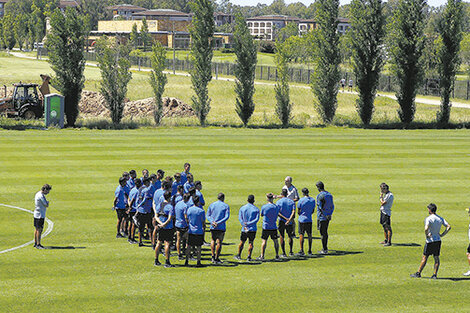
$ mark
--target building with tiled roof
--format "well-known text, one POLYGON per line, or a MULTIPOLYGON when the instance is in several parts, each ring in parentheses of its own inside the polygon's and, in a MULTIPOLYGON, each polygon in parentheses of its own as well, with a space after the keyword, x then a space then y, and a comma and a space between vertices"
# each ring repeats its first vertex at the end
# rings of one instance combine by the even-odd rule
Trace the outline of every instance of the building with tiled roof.
POLYGON ((110 6, 106 8, 107 10, 111 11, 114 18, 120 17, 123 18, 128 19, 126 20, 132 19, 132 14, 140 12, 145 11, 148 9, 142 7, 129 4, 120 4, 118 5, 110 6))

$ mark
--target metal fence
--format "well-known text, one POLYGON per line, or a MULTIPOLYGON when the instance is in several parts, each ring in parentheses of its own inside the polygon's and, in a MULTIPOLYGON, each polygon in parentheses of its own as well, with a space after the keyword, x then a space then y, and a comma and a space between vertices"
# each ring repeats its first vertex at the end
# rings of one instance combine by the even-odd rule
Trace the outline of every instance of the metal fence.
MULTIPOLYGON (((298 83, 310 84, 313 71, 312 69, 300 67, 291 67, 289 70, 289 82, 298 83)), ((418 90, 418 94, 423 95, 436 96, 440 96, 439 80, 434 78, 425 78, 423 84, 418 90)), ((277 69, 273 66, 265 66, 257 65, 255 73, 255 80, 277 81, 277 69)), ((188 72, 193 68, 190 59, 167 59, 166 66, 167 70, 178 72, 188 72)), ((212 72, 217 80, 220 76, 234 76, 235 64, 227 62, 223 63, 212 62, 212 72)), ((399 87, 393 76, 384 75, 380 75, 378 90, 380 92, 395 92, 399 87)), ((459 81, 455 81, 453 96, 455 98, 464 99, 468 100, 470 97, 470 81, 459 81)), ((131 57, 131 64, 135 67, 150 67, 151 65, 149 57, 131 57)), ((342 72, 341 77, 347 81, 352 80, 354 86, 357 84, 353 73, 349 72, 342 72)), ((96 54, 93 52, 85 52, 86 61, 96 61, 96 54)), ((42 49, 41 54, 43 56, 47 55, 47 52, 42 49)))

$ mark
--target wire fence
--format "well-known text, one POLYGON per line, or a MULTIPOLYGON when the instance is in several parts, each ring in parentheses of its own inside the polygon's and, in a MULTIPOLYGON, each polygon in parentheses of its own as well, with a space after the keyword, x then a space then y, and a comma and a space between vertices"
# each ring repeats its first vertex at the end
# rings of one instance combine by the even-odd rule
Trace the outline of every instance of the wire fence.
MULTIPOLYGON (((290 67, 288 73, 290 82, 297 83, 310 84, 312 79, 313 69, 298 67, 290 67)), ((235 64, 228 62, 212 62, 212 72, 217 80, 220 76, 235 76, 235 64)), ((422 85, 418 90, 418 94, 432 96, 440 96, 439 79, 433 78, 425 78, 422 85)), ((276 67, 271 66, 257 65, 255 72, 255 80, 277 81, 278 76, 276 67)), ((192 62, 188 59, 166 59, 166 68, 168 71, 181 72, 190 72, 192 68, 192 62)), ((452 97, 467 100, 470 98, 470 81, 456 80, 454 86, 452 97)), ((380 75, 379 79, 378 92, 395 92, 399 87, 396 80, 393 76, 385 75, 380 75)), ((151 67, 150 57, 138 57, 132 56, 130 59, 132 66, 140 68, 143 67, 151 67)), ((341 78, 345 79, 347 86, 351 80, 354 87, 357 84, 354 74, 350 72, 341 72, 341 78)), ((85 52, 86 61, 96 61, 96 54, 93 52, 85 52)), ((47 55, 47 51, 41 50, 41 55, 47 55)))

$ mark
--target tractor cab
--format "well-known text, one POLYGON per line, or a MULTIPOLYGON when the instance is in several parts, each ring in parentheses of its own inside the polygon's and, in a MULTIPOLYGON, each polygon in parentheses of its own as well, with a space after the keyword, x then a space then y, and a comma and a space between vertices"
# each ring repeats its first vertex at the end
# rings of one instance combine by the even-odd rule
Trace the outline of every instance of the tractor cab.
POLYGON ((14 85, 14 90, 10 105, 11 105, 11 111, 7 114, 13 116, 18 116, 27 119, 31 119, 38 118, 42 117, 44 109, 43 106, 43 100, 38 95, 38 84, 24 84, 20 83, 14 85))

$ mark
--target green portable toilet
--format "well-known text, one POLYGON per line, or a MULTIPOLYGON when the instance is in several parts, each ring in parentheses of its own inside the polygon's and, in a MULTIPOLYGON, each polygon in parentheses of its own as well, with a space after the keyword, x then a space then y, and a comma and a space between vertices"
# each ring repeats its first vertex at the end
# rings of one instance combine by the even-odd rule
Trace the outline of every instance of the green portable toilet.
POLYGON ((64 125, 64 96, 57 94, 49 94, 45 96, 45 121, 46 127, 53 126, 57 126, 63 129, 64 125))

